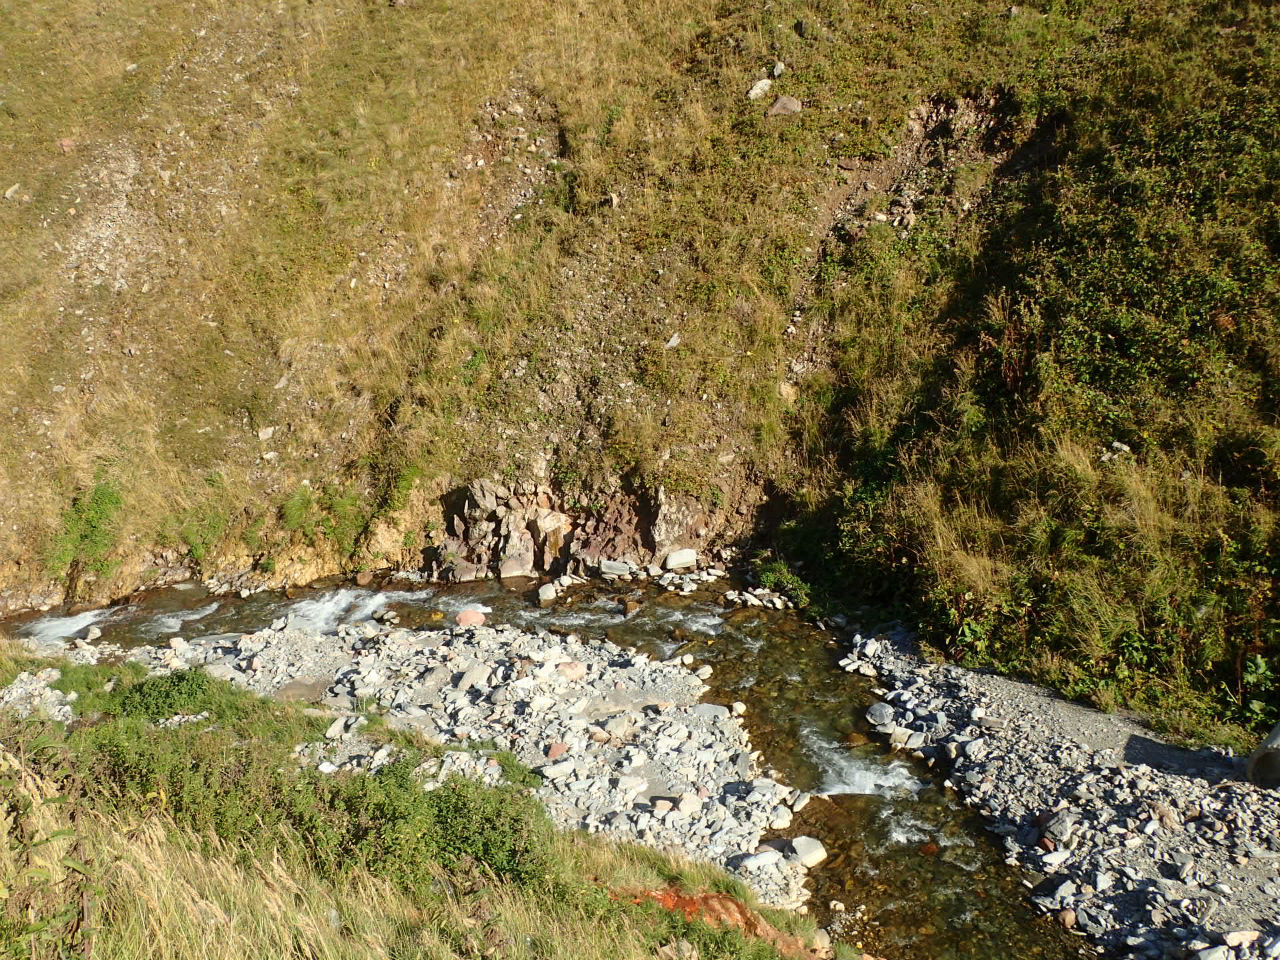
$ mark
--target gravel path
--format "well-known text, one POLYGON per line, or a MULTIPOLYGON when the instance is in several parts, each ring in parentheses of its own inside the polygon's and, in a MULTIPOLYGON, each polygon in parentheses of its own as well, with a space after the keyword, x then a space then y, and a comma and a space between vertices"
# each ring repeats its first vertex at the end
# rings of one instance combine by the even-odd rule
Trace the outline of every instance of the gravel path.
POLYGON ((1038 906, 1120 956, 1225 960, 1280 956, 1280 792, 1260 789, 1244 780, 1244 762, 1211 749, 1195 752, 1168 745, 1134 722, 1065 701, 1042 688, 952 666, 928 664, 916 654, 909 635, 902 631, 872 639, 854 635, 843 668, 879 679, 881 700, 867 711, 868 719, 892 746, 941 766, 964 801, 979 811, 1005 843, 1009 863, 1029 870, 1030 896, 1038 906))

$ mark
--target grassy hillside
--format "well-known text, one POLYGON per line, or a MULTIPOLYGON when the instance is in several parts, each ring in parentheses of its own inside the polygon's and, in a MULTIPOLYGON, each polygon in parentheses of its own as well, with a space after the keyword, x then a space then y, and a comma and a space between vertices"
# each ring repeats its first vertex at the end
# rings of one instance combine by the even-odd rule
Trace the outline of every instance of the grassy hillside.
POLYGON ((997 170, 981 217, 900 238, 881 230, 832 252, 842 289, 829 297, 841 348, 808 443, 838 495, 813 497, 839 536, 821 540, 824 562, 839 556, 829 589, 853 582, 913 605, 933 642, 966 661, 1029 674, 1105 706, 1135 707, 1177 733, 1233 738, 1233 725, 1263 729, 1279 719, 1280 623, 1279 424, 1276 387, 1280 382, 1280 227, 1276 203, 1280 152, 1270 131, 1277 118, 1277 17, 1270 6, 1162 4, 1120 17, 1035 102, 1013 107, 1036 125, 997 170))
POLYGON ((567 3, 249 3, 15 1, 0 19, 0 388, 11 415, 0 428, 0 580, 61 577, 96 594, 137 585, 153 548, 206 565, 275 567, 319 554, 322 570, 420 558, 431 542, 432 494, 475 475, 544 473, 567 490, 595 490, 620 477, 723 504, 731 476, 759 477, 790 507, 795 535, 778 543, 777 559, 832 601, 904 603, 936 645, 970 661, 1033 674, 1075 694, 1156 714, 1170 730, 1242 741, 1275 718, 1277 441, 1275 12, 1268 4, 1063 0, 1032 7, 1001 2, 567 3), (799 98, 799 115, 767 116, 776 94, 799 98), (768 74, 774 87, 759 101, 745 92, 768 74))
MULTIPOLYGON (((137 671, 96 668, 66 668, 60 688, 79 693, 77 722, 69 727, 5 718, 0 741, 0 956, 33 960, 66 956, 188 958, 222 957, 403 958, 559 957, 569 942, 584 959, 678 957, 685 942, 703 958, 778 960, 774 943, 660 907, 646 892, 671 890, 751 899, 741 884, 710 868, 685 864, 648 850, 554 832, 539 804, 520 786, 489 788, 458 778, 425 793, 412 772, 428 745, 405 741, 373 723, 403 754, 375 774, 324 775, 299 769, 291 747, 323 736, 324 723, 293 706, 261 700, 197 672, 145 679, 137 671), (208 711, 208 721, 158 728, 153 721, 208 711)), ((772 910, 769 918, 794 932, 784 935, 761 920, 758 926, 797 953, 813 924, 772 910)), ((0 673, 7 682, 17 664, 0 656, 0 673)))

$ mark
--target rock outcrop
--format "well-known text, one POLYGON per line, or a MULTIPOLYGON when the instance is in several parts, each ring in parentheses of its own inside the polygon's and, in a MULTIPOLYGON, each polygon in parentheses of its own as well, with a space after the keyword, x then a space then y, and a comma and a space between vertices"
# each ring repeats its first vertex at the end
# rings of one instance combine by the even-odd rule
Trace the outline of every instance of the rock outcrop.
POLYGON ((465 581, 497 576, 503 578, 586 573, 599 570, 602 562, 623 562, 635 568, 662 567, 670 557, 685 558, 700 550, 728 528, 727 514, 709 512, 691 498, 671 495, 661 488, 651 498, 642 494, 616 496, 603 506, 591 508, 570 505, 548 485, 525 481, 508 486, 489 479, 478 479, 444 497, 445 529, 432 573, 448 580, 465 581))

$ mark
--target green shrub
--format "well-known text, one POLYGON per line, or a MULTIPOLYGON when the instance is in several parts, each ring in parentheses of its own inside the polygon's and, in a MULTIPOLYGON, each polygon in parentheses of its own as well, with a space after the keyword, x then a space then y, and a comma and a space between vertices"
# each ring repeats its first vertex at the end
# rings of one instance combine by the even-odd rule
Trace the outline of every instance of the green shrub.
POLYGON ((109 555, 115 544, 119 515, 124 502, 120 491, 109 481, 100 478, 89 490, 74 497, 62 518, 62 529, 55 539, 48 558, 49 567, 59 574, 76 574, 81 569, 103 576, 108 575, 114 567, 109 555))
POLYGON ((318 724, 289 705, 264 700, 196 671, 147 678, 107 694, 101 703, 107 718, 74 734, 71 743, 92 774, 84 779, 107 800, 129 809, 159 809, 199 835, 214 835, 258 856, 276 849, 282 837, 301 838, 302 849, 292 850, 326 872, 340 875, 345 866, 363 865, 409 889, 431 882, 433 869, 472 863, 496 875, 528 885, 548 875, 547 843, 551 826, 534 798, 515 787, 490 788, 458 778, 426 793, 414 774, 421 757, 413 750, 373 774, 333 777, 298 768, 292 756, 292 745, 319 735, 318 724), (209 711, 211 724, 156 729, 152 720, 209 711))

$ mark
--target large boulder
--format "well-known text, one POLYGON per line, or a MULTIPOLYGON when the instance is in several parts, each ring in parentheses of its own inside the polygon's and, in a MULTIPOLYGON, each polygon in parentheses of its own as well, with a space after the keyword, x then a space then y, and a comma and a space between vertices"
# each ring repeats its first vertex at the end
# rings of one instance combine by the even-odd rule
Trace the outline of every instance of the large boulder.
POLYGON ((1249 780, 1259 786, 1266 788, 1280 788, 1280 725, 1277 725, 1249 758, 1247 770, 1249 780))

